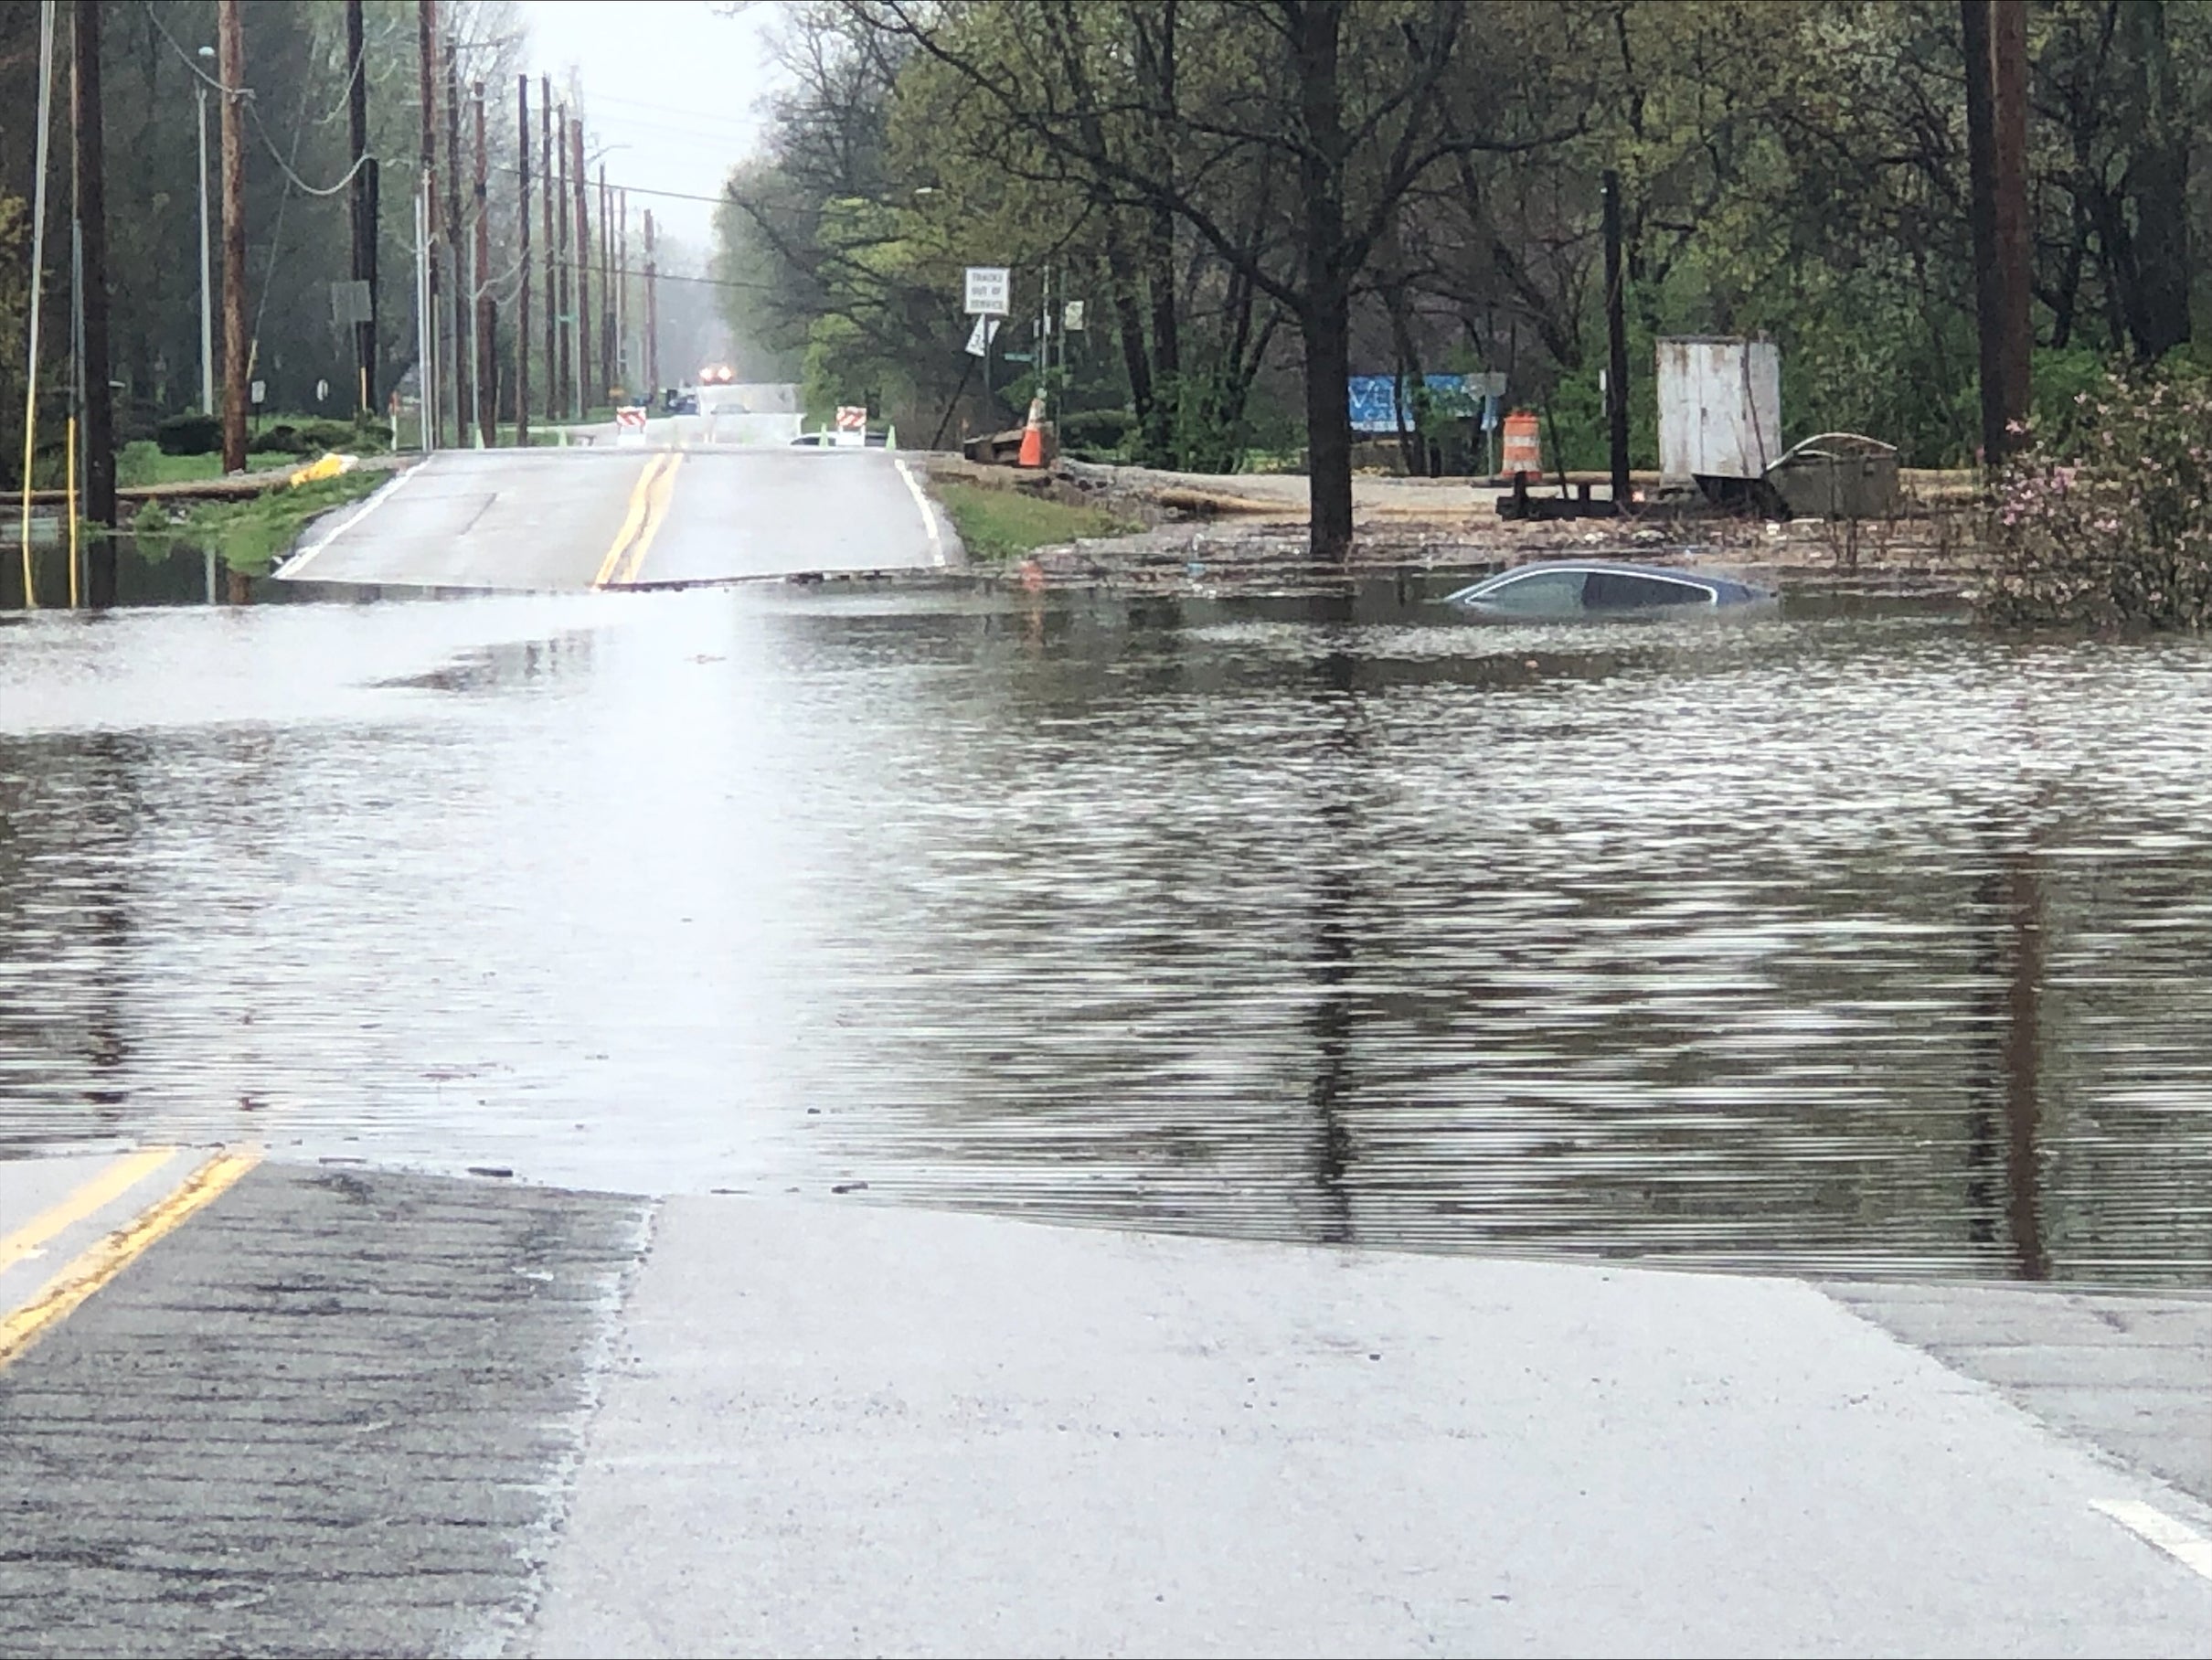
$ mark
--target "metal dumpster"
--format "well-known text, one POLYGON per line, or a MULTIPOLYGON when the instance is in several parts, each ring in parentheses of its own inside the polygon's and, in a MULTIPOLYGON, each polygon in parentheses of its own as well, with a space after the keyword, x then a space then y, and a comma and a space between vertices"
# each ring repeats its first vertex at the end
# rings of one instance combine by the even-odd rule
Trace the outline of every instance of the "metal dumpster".
POLYGON ((1808 437, 1786 452, 1768 468, 1765 479, 1792 517, 1858 518, 1896 516, 1899 503, 1898 450, 1892 445, 1861 434, 1833 432, 1808 437))

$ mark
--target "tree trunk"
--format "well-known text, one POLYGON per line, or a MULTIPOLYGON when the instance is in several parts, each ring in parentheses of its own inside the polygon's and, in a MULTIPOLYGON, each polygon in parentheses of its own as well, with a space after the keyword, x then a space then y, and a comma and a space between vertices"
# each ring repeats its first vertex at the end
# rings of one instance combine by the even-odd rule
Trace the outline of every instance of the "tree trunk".
POLYGON ((1303 333, 1310 505, 1310 553, 1315 561, 1348 561, 1353 539, 1351 442, 1348 404, 1349 291, 1343 193, 1345 152, 1338 67, 1341 11, 1335 0, 1304 0, 1285 9, 1302 119, 1300 166, 1304 202, 1303 263, 1304 281, 1300 322, 1303 333))
POLYGON ((2142 80, 2142 137, 2131 173, 2135 207, 2137 292, 2129 311, 2136 351, 2152 361, 2190 339, 2189 292, 2188 132, 2181 112, 2178 85, 2166 37, 2164 7, 2160 0, 2143 0, 2125 9, 2142 80))
POLYGON ((1991 28, 1991 0, 1961 0, 1970 186, 1970 225, 1976 275, 1983 461, 1993 473, 2001 463, 2005 446, 2002 316, 2004 310, 2004 290, 1997 249, 1995 145, 1991 28))

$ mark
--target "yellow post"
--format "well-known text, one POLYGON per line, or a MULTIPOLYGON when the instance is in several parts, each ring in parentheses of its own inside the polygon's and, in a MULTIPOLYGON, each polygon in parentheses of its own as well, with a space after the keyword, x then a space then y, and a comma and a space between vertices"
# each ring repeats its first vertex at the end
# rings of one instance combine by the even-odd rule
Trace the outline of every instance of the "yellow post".
POLYGON ((66 497, 67 501, 69 606, 73 610, 80 606, 79 522, 75 443, 77 421, 73 415, 68 419, 66 430, 66 497))

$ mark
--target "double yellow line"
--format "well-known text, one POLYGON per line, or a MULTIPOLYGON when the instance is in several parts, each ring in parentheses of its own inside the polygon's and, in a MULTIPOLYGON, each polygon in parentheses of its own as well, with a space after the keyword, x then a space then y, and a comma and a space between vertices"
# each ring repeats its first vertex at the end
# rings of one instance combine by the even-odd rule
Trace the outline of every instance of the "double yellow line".
POLYGON ((665 516, 673 488, 673 477, 684 457, 678 452, 667 451, 657 453, 642 472, 632 491, 625 517, 592 582, 596 590, 634 582, 665 516))
MULTIPOLYGON (((127 1223, 94 1242, 55 1275, 27 1303, 0 1315, 0 1368, 5 1367, 185 1219, 222 1194, 259 1161, 257 1155, 224 1152, 205 1159, 127 1223)), ((155 1146, 120 1159, 20 1229, 0 1237, 0 1271, 31 1256, 69 1227, 82 1221, 178 1157, 180 1149, 155 1146)))

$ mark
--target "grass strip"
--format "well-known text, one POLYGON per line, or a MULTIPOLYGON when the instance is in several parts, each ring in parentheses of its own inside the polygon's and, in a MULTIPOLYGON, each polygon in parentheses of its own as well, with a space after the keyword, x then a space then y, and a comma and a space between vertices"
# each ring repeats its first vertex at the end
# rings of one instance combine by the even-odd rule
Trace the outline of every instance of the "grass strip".
POLYGON ((1109 512, 1096 507, 1073 506, 1016 491, 950 481, 937 487, 936 495, 951 518, 971 559, 1003 560, 1024 556, 1038 548, 1121 534, 1132 527, 1109 512))

